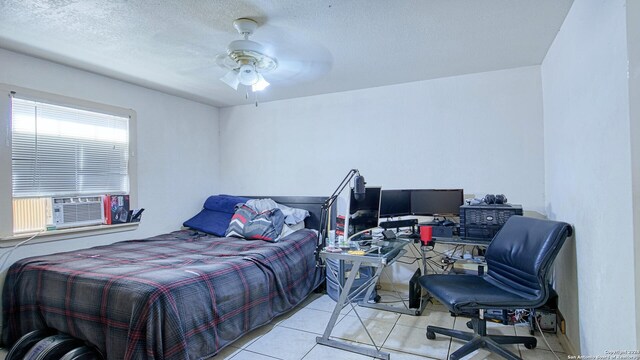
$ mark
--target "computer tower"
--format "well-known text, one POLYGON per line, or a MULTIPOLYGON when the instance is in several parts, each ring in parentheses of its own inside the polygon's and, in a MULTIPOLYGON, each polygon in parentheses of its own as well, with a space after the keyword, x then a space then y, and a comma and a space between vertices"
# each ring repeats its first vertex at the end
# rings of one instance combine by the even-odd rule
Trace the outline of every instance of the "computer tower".
POLYGON ((419 279, 421 276, 421 271, 419 267, 411 278, 409 282, 409 308, 416 309, 420 309, 421 293, 421 287, 419 283, 419 279))

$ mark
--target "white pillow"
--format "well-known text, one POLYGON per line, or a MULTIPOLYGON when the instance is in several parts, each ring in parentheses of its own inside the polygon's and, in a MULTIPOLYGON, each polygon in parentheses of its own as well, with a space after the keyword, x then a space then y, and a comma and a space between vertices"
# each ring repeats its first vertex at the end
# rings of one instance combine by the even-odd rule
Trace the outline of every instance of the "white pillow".
POLYGON ((291 225, 296 224, 302 224, 302 228, 304 228, 304 220, 311 215, 309 213, 307 210, 298 208, 289 207, 285 205, 279 204, 277 205, 281 210, 285 216, 285 223, 291 225))
POLYGON ((296 224, 290 225, 290 228, 294 231, 301 230, 299 229, 304 229, 305 227, 304 221, 302 221, 296 224))
POLYGON ((304 219, 309 216, 309 212, 304 209, 288 207, 288 206, 277 203, 273 200, 269 198, 263 199, 252 199, 247 201, 246 204, 248 206, 259 213, 268 210, 275 208, 279 208, 282 212, 285 217, 284 222, 288 225, 298 224, 302 222, 304 228, 304 219))
POLYGON ((290 225, 284 224, 280 235, 279 238, 280 239, 298 230, 306 228, 305 227, 304 222, 298 222, 300 223, 290 225))

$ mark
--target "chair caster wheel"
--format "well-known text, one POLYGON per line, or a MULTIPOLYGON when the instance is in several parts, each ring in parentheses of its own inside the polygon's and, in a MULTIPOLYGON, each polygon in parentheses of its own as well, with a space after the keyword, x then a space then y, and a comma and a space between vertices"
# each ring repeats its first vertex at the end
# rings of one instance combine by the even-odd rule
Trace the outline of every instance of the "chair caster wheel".
POLYGON ((427 331, 426 334, 427 339, 432 340, 436 339, 435 332, 431 331, 427 331))
POLYGON ((524 344, 525 348, 529 349, 533 349, 536 348, 537 344, 537 339, 533 339, 533 341, 525 343, 524 344))

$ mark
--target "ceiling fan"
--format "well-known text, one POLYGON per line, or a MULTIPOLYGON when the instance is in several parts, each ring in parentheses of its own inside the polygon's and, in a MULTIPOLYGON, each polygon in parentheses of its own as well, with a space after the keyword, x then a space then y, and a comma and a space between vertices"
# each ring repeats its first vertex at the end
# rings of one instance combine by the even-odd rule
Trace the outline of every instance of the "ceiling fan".
POLYGON ((244 39, 232 41, 227 47, 227 53, 218 55, 216 60, 218 65, 223 68, 229 70, 220 80, 235 90, 237 90, 239 85, 250 87, 253 92, 260 91, 266 88, 269 84, 262 74, 275 70, 278 66, 277 59, 266 54, 264 47, 259 43, 249 40, 249 36, 253 34, 258 25, 256 21, 246 18, 241 18, 234 21, 233 26, 244 39))

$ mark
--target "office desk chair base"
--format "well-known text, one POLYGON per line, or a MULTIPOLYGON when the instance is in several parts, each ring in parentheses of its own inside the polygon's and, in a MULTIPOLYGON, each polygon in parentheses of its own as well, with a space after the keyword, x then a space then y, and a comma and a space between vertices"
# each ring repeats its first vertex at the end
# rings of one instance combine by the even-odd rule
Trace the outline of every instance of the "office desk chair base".
POLYGON ((510 360, 521 360, 518 356, 500 346, 502 344, 522 344, 528 349, 534 349, 537 345, 537 339, 534 337, 501 335, 487 335, 486 330, 486 319, 481 319, 475 318, 471 320, 474 329, 474 333, 467 332, 434 326, 427 326, 426 338, 434 341, 436 333, 467 341, 463 346, 451 354, 448 360, 458 360, 476 350, 482 348, 486 348, 492 352, 510 360))

